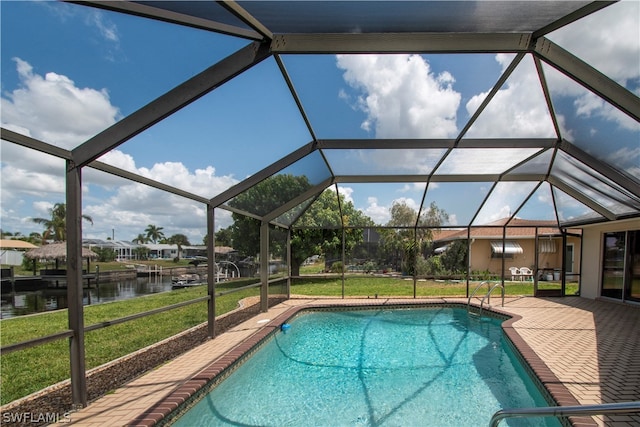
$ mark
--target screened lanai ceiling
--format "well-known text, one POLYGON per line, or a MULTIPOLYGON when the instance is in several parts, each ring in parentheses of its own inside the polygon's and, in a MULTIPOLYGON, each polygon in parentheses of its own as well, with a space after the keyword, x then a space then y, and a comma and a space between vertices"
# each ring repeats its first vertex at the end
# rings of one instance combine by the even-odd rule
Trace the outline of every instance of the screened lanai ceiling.
MULTIPOLYGON (((212 61, 210 67, 140 105, 138 109, 64 154, 49 147, 49 153, 73 159, 74 163, 137 181, 229 211, 242 213, 283 226, 296 226, 296 221, 326 188, 344 195, 363 194, 375 208, 375 200, 413 200, 420 212, 435 204, 449 214, 447 226, 483 225, 506 218, 558 223, 562 227, 640 216, 640 69, 625 74, 618 69, 640 68, 640 51, 634 50, 628 64, 613 65, 611 59, 573 48, 571 41, 585 36, 584 31, 623 31, 606 14, 621 7, 630 7, 630 15, 639 13, 636 3, 571 1, 262 1, 218 2, 208 1, 70 2, 221 35, 238 44, 212 61), (263 166, 246 173, 247 178, 213 194, 205 190, 179 188, 132 174, 101 157, 116 148, 141 139, 147 131, 179 114, 188 114, 201 97, 218 95, 220 102, 208 113, 213 120, 229 112, 243 116, 248 129, 256 116, 268 115, 274 127, 251 134, 265 147, 263 166), (304 178, 309 184, 265 210, 264 205, 239 209, 232 201, 252 186, 278 175, 304 178), (326 78, 329 68, 339 69, 340 82, 326 78), (423 70, 423 80, 407 77, 418 68, 423 70), (244 84, 248 78, 262 75, 258 84, 244 84), (242 103, 233 104, 237 89, 242 103)), ((205 156, 217 158, 216 146, 234 147, 233 135, 219 142, 213 129, 205 156)), ((32 139, 3 128, 3 138, 22 145, 43 147, 32 139)), ((635 26, 621 38, 636 42, 640 34, 640 16, 635 16, 635 26)), ((237 158, 229 159, 230 165, 251 154, 238 142, 237 158)), ((181 148, 190 149, 190 140, 180 141, 181 148)))

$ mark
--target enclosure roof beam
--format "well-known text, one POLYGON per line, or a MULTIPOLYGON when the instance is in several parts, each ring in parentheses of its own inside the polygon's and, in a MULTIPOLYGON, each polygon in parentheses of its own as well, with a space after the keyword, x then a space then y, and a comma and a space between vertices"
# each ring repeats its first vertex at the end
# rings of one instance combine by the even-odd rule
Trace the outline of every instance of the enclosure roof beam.
POLYGON ((273 39, 273 35, 272 31, 265 27, 262 23, 235 1, 231 0, 225 0, 223 1, 217 1, 217 3, 227 10, 232 14, 249 26, 255 31, 260 34, 265 38, 270 40, 273 39))
POLYGON ((294 86, 289 74, 286 69, 285 65, 280 55, 274 55, 274 57, 287 86, 291 94, 301 116, 313 140, 317 140, 316 135, 310 120, 304 108, 304 106, 294 86))
POLYGON ((263 217, 259 215, 246 211, 226 205, 222 204, 224 205, 215 206, 215 208, 222 209, 223 209, 230 212, 239 214, 248 217, 255 219, 259 221, 263 221, 263 217))
POLYGON ((162 8, 158 8, 137 2, 127 1, 68 1, 68 2, 122 13, 166 22, 237 37, 254 40, 263 40, 262 35, 257 32, 252 30, 218 22, 208 19, 172 11, 162 8))
POLYGON ((594 1, 575 11, 536 31, 531 35, 534 40, 558 29, 564 27, 606 7, 614 3, 619 0, 611 1, 598 0, 600 1, 594 1))
POLYGON ((638 102, 638 96, 617 83, 585 62, 570 53, 546 38, 542 37, 536 41, 535 52, 542 60, 579 83, 591 91, 597 94, 637 121, 640 121, 640 102, 638 102))
POLYGON ((206 205, 209 203, 209 199, 204 197, 193 194, 172 186, 167 185, 151 179, 142 176, 113 166, 99 161, 93 161, 87 166, 94 169, 124 178, 136 182, 183 197, 191 200, 200 202, 206 205))
POLYGON ((590 168, 601 174, 628 191, 636 197, 640 198, 640 186, 638 182, 623 174, 606 163, 588 153, 566 140, 561 140, 560 149, 583 163, 590 168))
POLYGON ((257 42, 253 42, 176 87, 72 150, 75 167, 82 167, 142 132, 146 129, 201 97, 270 56, 267 45, 257 42))
POLYGON ((465 139, 461 139, 456 146, 456 139, 322 139, 318 140, 318 148, 322 149, 435 149, 470 148, 553 148, 557 142, 557 139, 547 138, 496 138, 478 139, 469 138, 465 139))
POLYGON ((615 220, 617 219, 615 214, 602 206, 591 199, 587 197, 562 181, 552 176, 549 176, 548 180, 550 184, 556 187, 582 203, 609 220, 615 220))
POLYGON ((314 151, 316 146, 315 142, 311 142, 298 149, 244 180, 211 199, 210 203, 215 207, 224 203, 267 178, 277 173, 283 169, 299 160, 314 151))
POLYGON ((60 158, 67 160, 71 160, 72 156, 71 151, 55 146, 39 140, 10 130, 5 128, 0 128, 0 138, 18 145, 38 151, 60 158))
MULTIPOLYGON (((484 182, 495 181, 500 178, 500 174, 488 174, 484 175, 478 174, 461 175, 457 174, 447 175, 438 175, 430 176, 426 174, 417 174, 413 175, 339 175, 335 177, 335 182, 340 183, 402 183, 425 182, 484 182)), ((535 179, 543 179, 545 175, 517 175, 505 180, 510 181, 530 181, 533 176, 535 179)))
POLYGON ((310 188, 304 192, 288 202, 280 206, 268 214, 263 217, 265 221, 269 222, 297 206, 310 198, 319 194, 332 184, 333 181, 331 177, 322 182, 310 188))
POLYGON ((384 53, 489 53, 521 52, 530 50, 531 33, 450 33, 436 32, 430 33, 410 32, 408 33, 294 33, 274 35, 271 45, 271 52, 281 54, 335 54, 384 53))

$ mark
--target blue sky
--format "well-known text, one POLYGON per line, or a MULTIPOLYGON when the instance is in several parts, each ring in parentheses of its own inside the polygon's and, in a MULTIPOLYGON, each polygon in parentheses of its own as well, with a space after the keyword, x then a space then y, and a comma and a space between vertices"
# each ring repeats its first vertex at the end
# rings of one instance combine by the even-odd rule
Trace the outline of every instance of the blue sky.
MULTIPOLYGON (((248 43, 234 38, 150 20, 59 2, 0 1, 2 41, 1 58, 2 126, 64 148, 72 148, 248 43)), ((306 55, 282 57, 318 138, 454 138, 513 57, 512 55, 360 55, 356 56, 306 55)), ((312 140, 272 57, 105 155, 103 161, 206 197, 213 196, 312 140)), ((193 243, 199 243, 206 232, 205 206, 94 171, 84 170, 83 211, 94 219, 94 226, 85 226, 84 237, 132 240, 150 224, 163 227, 166 235, 185 233, 193 243)), ((571 30, 559 30, 548 37, 634 92, 640 93, 640 3, 634 0, 615 5, 572 26, 571 30)), ((594 154, 611 157, 611 163, 637 177, 640 173, 640 147, 638 126, 550 69, 547 76, 562 118, 563 134, 594 154), (615 142, 603 141, 603 135, 616 135, 615 142)), ((48 216, 47 209, 57 202, 64 202, 63 161, 1 142, 2 230, 26 233, 43 230, 29 219, 48 216)), ((468 135, 475 137, 519 136, 554 137, 530 57, 525 59, 468 135)), ((378 223, 386 223, 393 200, 402 200, 417 208, 425 185, 401 184, 374 186, 341 184, 339 189, 378 223)), ((431 197, 449 212, 451 225, 465 224, 473 213, 463 203, 487 193, 490 183, 470 183, 465 185, 441 184, 430 189, 431 197)), ((532 188, 505 186, 492 196, 491 211, 482 214, 485 222, 514 211, 532 188)), ((549 209, 550 190, 541 189, 522 215, 531 216, 549 209)), ((583 214, 580 207, 566 203, 568 217, 583 214)), ((218 226, 228 226, 228 216, 220 212, 218 226)))

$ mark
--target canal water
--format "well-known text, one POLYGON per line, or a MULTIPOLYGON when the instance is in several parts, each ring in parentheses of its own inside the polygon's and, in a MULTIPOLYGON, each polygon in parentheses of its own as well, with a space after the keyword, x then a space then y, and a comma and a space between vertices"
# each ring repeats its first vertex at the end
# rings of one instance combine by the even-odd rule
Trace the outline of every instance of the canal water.
MULTIPOLYGON (((84 304, 88 305, 128 299, 161 292, 171 291, 171 276, 162 276, 160 277, 142 277, 127 279, 122 279, 112 282, 101 282, 97 285, 92 284, 92 288, 84 289, 84 304)), ((1 299, 1 318, 6 318, 54 310, 68 307, 66 288, 56 289, 44 289, 11 293, 3 291, 1 299)))

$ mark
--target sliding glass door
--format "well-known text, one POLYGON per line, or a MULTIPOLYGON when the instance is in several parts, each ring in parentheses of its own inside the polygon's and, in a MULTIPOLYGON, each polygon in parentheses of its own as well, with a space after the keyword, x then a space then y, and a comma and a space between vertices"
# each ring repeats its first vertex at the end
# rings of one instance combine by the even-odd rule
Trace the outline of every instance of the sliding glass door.
POLYGON ((601 296, 640 302, 640 230, 633 231, 613 232, 605 233, 604 238, 604 243, 602 285, 601 296))
POLYGON ((625 287, 625 299, 640 302, 640 230, 627 232, 629 241, 628 246, 630 249, 628 260, 629 264, 628 273, 629 278, 628 282, 628 286, 625 287))

